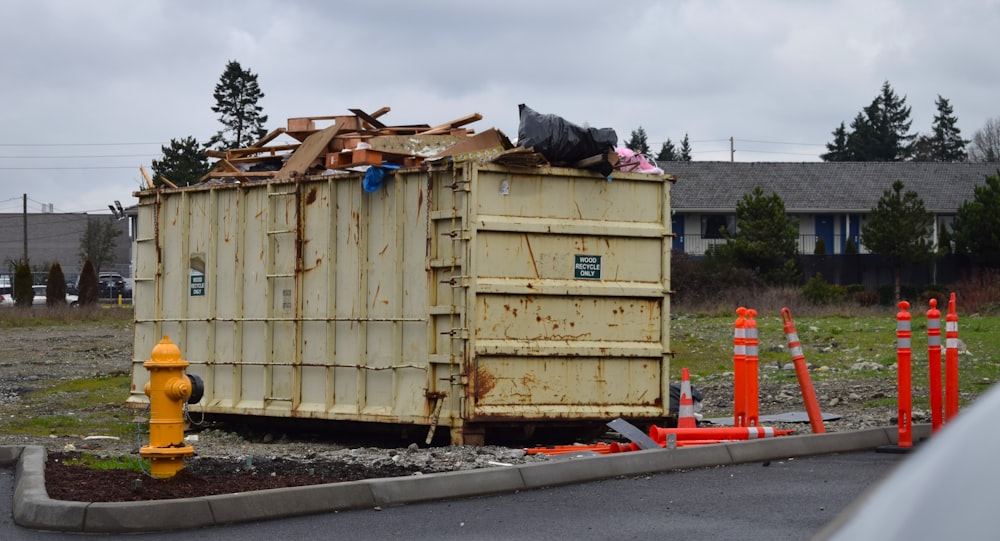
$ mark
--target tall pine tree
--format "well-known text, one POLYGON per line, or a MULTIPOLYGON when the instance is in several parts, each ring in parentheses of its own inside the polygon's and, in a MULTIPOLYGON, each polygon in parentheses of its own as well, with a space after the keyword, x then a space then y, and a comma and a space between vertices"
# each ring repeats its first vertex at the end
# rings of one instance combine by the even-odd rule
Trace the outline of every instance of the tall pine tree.
POLYGON ((678 161, 683 161, 688 162, 692 161, 692 150, 689 141, 688 135, 686 132, 681 142, 678 161))
POLYGON ((220 114, 219 121, 225 126, 212 139, 208 144, 218 150, 246 147, 265 136, 267 132, 264 125, 267 121, 267 116, 262 114, 263 108, 257 103, 264 95, 257 81, 257 75, 248 70, 244 70, 237 61, 229 61, 213 93, 217 105, 212 107, 212 111, 220 114))
POLYGON ((850 126, 851 132, 838 128, 833 131, 834 141, 827 144, 828 153, 820 156, 826 161, 903 161, 911 156, 913 149, 913 141, 916 136, 909 131, 912 123, 910 116, 911 108, 906 105, 906 98, 897 96, 888 81, 883 84, 880 94, 862 112, 857 114, 850 126))
POLYGON ((960 130, 957 125, 957 119, 948 100, 938 95, 936 102, 937 112, 934 117, 931 134, 918 137, 915 144, 914 161, 961 162, 967 159, 965 148, 969 141, 962 139, 960 130))

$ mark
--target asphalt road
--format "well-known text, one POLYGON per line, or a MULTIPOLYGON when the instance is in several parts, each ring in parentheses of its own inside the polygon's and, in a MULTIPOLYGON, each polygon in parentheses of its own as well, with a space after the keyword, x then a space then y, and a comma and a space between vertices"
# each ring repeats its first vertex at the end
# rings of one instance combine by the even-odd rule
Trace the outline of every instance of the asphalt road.
MULTIPOLYGON (((128 539, 203 539, 243 541, 285 539, 299 540, 345 538, 353 541, 399 539, 477 540, 482 539, 552 540, 557 539, 591 540, 679 538, 683 539, 802 540, 814 536, 855 498, 884 476, 907 455, 865 452, 807 457, 678 472, 645 475, 487 497, 409 505, 378 510, 349 511, 198 530, 127 535, 128 539)), ((9 541, 100 538, 108 536, 28 531, 11 523, 13 471, 0 468, 0 538, 9 541)))

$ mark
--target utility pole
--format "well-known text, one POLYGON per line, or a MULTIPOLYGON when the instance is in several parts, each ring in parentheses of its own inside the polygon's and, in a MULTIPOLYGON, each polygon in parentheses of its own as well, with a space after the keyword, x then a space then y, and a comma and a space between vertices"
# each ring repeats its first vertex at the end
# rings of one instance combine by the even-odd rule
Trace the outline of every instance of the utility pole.
POLYGON ((729 138, 730 144, 731 163, 732 162, 734 162, 734 139, 732 136, 729 138))
POLYGON ((28 261, 28 228, 27 205, 27 195, 23 193, 23 261, 26 262, 28 261))

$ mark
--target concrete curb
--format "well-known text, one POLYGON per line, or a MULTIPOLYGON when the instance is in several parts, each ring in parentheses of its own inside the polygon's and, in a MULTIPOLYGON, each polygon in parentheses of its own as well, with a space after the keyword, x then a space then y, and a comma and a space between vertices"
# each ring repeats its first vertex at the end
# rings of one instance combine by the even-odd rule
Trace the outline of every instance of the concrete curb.
MULTIPOLYGON (((31 529, 94 533, 150 532, 176 530, 179 523, 186 528, 198 528, 344 510, 362 509, 519 491, 632 475, 815 455, 866 450, 897 443, 898 429, 886 427, 856 431, 780 437, 733 443, 679 448, 674 450, 658 449, 607 455, 580 456, 544 464, 533 464, 341 483, 182 499, 119 503, 62 501, 49 499, 44 484, 45 449, 37 446, 0 447, 0 466, 16 465, 13 519, 16 524, 31 529)), ((914 440, 930 437, 930 425, 914 426, 914 440)))

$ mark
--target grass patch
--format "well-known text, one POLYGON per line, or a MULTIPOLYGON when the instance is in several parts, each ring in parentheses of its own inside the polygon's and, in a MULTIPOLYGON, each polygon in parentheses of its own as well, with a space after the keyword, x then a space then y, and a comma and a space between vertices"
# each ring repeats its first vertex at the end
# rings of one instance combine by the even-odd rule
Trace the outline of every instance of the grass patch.
POLYGON ((132 382, 128 374, 102 377, 88 378, 65 381, 58 380, 43 388, 30 391, 0 419, 0 431, 37 436, 58 435, 134 437, 136 432, 135 412, 124 405, 132 382))
MULTIPOLYGON (((896 378, 897 353, 896 348, 896 310, 885 308, 878 312, 870 310, 855 316, 841 314, 793 316, 798 336, 808 363, 842 371, 851 370, 853 375, 863 378, 896 378), (877 363, 887 369, 881 370, 852 368, 863 362, 877 363)), ((733 371, 733 338, 736 315, 733 309, 733 315, 720 315, 675 313, 671 321, 671 348, 675 355, 671 362, 671 381, 679 381, 682 368, 687 367, 693 376, 705 376, 733 371)), ((959 356, 960 391, 980 393, 1000 379, 1000 317, 972 315, 965 317, 959 313, 959 337, 966 345, 968 352, 959 356)), ((792 363, 780 311, 769 311, 757 315, 759 346, 759 367, 792 363)), ((911 310, 912 348, 911 370, 914 385, 926 386, 928 378, 928 360, 925 307, 911 310)), ((811 374, 818 380, 824 377, 823 371, 815 371, 811 374)), ((945 366, 945 354, 942 348, 942 374, 945 366)), ((945 320, 943 316, 941 326, 944 335, 945 320)), ((771 371, 771 377, 781 377, 771 371)))
POLYGON ((83 453, 79 457, 64 459, 63 463, 67 465, 77 465, 96 470, 120 470, 140 473, 149 471, 150 467, 150 460, 129 455, 123 456, 113 456, 97 455, 89 453, 83 453))

